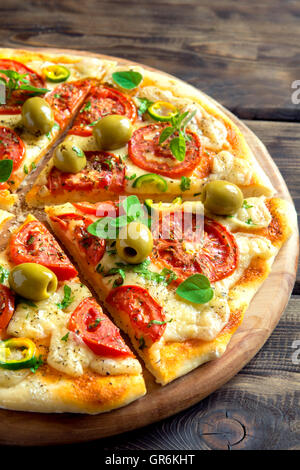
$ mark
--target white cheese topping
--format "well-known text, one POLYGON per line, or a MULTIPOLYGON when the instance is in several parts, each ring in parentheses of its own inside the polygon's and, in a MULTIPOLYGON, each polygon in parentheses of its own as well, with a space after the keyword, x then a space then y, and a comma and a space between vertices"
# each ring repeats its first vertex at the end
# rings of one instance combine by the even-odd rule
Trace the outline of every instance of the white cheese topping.
POLYGON ((249 185, 251 181, 252 175, 253 173, 250 164, 246 160, 235 157, 228 151, 220 151, 214 158, 213 163, 212 174, 210 175, 210 179, 223 179, 231 182, 238 185, 249 185))

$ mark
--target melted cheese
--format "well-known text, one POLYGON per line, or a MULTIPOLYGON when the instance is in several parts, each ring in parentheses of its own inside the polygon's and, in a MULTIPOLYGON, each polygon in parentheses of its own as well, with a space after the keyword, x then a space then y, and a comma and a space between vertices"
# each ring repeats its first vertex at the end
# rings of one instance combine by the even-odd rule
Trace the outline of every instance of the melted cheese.
POLYGON ((245 228, 255 228, 255 229, 259 228, 268 227, 272 219, 272 217, 265 203, 265 196, 259 197, 247 198, 244 203, 243 207, 239 209, 235 215, 231 217, 215 217, 221 224, 225 226, 230 230, 236 230, 240 228, 244 229, 245 228))
POLYGON ((210 175, 210 179, 223 179, 231 182, 238 185, 249 185, 253 174, 250 164, 246 160, 235 157, 228 151, 220 151, 216 156, 213 161, 213 165, 212 174, 210 175))

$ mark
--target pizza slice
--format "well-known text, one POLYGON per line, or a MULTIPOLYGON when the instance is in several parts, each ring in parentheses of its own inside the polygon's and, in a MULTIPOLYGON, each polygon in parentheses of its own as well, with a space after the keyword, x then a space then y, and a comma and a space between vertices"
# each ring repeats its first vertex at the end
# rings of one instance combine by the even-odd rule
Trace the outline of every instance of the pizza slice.
POLYGON ((169 201, 177 195, 186 199, 197 198, 206 182, 212 180, 226 180, 238 185, 246 196, 272 195, 274 191, 270 181, 256 161, 240 130, 213 101, 200 92, 178 80, 146 70, 141 67, 107 66, 101 84, 94 87, 80 111, 63 144, 69 147, 73 145, 86 154, 86 167, 75 171, 68 165, 63 169, 56 164, 55 158, 52 158, 27 196, 27 202, 33 206, 55 203, 86 201, 93 202, 114 198, 118 195, 136 194, 143 198, 169 201))
POLYGON ((96 203, 70 203, 46 208, 50 224, 57 236, 70 252, 120 328, 128 334, 135 348, 159 383, 164 385, 207 361, 220 357, 224 352, 232 335, 241 322, 244 314, 253 296, 268 275, 277 252, 290 235, 295 214, 286 202, 278 198, 252 197, 245 200, 242 207, 231 216, 217 216, 206 211, 204 219, 202 202, 183 202, 178 199, 172 204, 147 202, 143 208, 134 196, 129 196, 120 203, 111 201, 96 203), (152 233, 148 233, 149 220, 145 217, 145 206, 149 210, 152 233))
POLYGON ((7 159, 13 160, 13 168, 11 176, 5 186, 0 188, 0 204, 3 209, 10 207, 16 200, 16 196, 11 196, 10 191, 15 191, 28 173, 35 169, 38 162, 47 152, 53 144, 62 134, 83 102, 91 87, 93 79, 100 79, 104 72, 104 67, 102 61, 97 59, 88 59, 80 57, 45 54, 7 49, 0 49, 0 82, 5 87, 6 103, 0 105, 0 160, 7 159))
POLYGON ((14 228, 7 247, 0 255, 0 296, 1 300, 0 323, 0 407, 22 411, 96 413, 105 412, 125 405, 145 394, 145 386, 140 364, 122 338, 118 329, 105 314, 89 290, 79 279, 75 268, 45 226, 29 214, 24 223, 14 228))

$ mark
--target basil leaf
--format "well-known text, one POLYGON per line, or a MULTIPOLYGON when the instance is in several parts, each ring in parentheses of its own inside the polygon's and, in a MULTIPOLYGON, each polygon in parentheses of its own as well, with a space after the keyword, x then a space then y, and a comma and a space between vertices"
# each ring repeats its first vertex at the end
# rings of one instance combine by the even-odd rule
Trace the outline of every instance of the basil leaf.
POLYGON ((242 208, 248 209, 253 207, 253 205, 249 205, 247 201, 245 199, 243 202, 242 208))
POLYGON ((186 151, 186 143, 184 138, 181 134, 177 137, 173 138, 171 142, 170 143, 170 149, 174 157, 179 161, 183 161, 185 157, 186 151))
POLYGON ((130 196, 128 196, 123 202, 123 207, 126 213, 128 218, 132 220, 136 220, 139 219, 144 218, 145 214, 144 210, 139 201, 138 197, 134 195, 130 196))
POLYGON ((127 71, 114 72, 112 75, 112 78, 115 83, 121 87, 125 89, 130 90, 136 88, 141 82, 143 78, 141 74, 138 72, 131 70, 127 71))
POLYGON ((87 231, 91 234, 99 238, 108 239, 115 239, 117 235, 117 230, 116 225, 113 226, 115 219, 111 217, 105 217, 103 218, 98 220, 93 223, 87 227, 87 231))
POLYGON ((8 279, 9 275, 9 271, 1 265, 0 266, 0 282, 2 285, 4 281, 8 279))
POLYGON ((194 274, 185 280, 180 284, 176 290, 177 295, 191 302, 199 304, 203 304, 209 302, 213 298, 214 294, 213 290, 207 277, 201 274, 194 274))
POLYGON ((160 145, 168 139, 175 131, 174 127, 167 127, 161 132, 159 140, 159 145, 160 145))
POLYGON ((71 297, 71 292, 72 294, 71 288, 67 285, 65 285, 64 288, 64 297, 61 303, 58 303, 57 306, 61 309, 65 309, 73 302, 74 298, 75 297, 71 297))
POLYGON ((0 161, 0 182, 5 182, 10 178, 13 168, 13 160, 9 159, 5 159, 0 161))

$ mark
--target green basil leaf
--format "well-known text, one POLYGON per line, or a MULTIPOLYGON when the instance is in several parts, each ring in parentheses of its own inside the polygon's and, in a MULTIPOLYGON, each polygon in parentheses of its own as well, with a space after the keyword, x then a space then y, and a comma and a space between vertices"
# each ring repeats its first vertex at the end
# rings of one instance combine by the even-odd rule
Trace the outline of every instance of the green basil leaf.
POLYGON ((188 177, 182 176, 181 179, 180 187, 182 192, 183 192, 190 189, 191 181, 192 180, 188 177))
POLYGON ((145 213, 143 209, 137 196, 133 195, 131 195, 126 198, 123 202, 123 207, 127 215, 127 217, 132 219, 133 220, 142 219, 145 215, 145 213))
POLYGON ((93 223, 87 227, 87 231, 91 234, 97 237, 105 239, 115 239, 117 235, 117 231, 116 226, 111 225, 113 224, 115 219, 111 217, 105 217, 103 218, 98 220, 93 223))
POLYGON ((181 134, 179 136, 172 139, 170 143, 170 149, 174 157, 179 161, 183 161, 185 157, 186 151, 186 143, 184 138, 181 134))
POLYGON ((0 161, 0 182, 5 182, 10 178, 13 168, 13 160, 9 159, 5 159, 0 161))
POLYGON ((174 127, 167 127, 161 132, 159 140, 159 145, 160 145, 168 139, 175 131, 174 127))
POLYGON ((191 302, 199 304, 203 304, 209 302, 213 298, 214 294, 213 290, 207 277, 201 274, 194 274, 185 280, 177 287, 176 292, 179 296, 191 302))
POLYGON ((136 88, 141 82, 143 78, 141 74, 138 72, 131 70, 127 71, 123 71, 115 72, 112 74, 112 78, 115 83, 121 87, 125 89, 130 90, 136 88))

